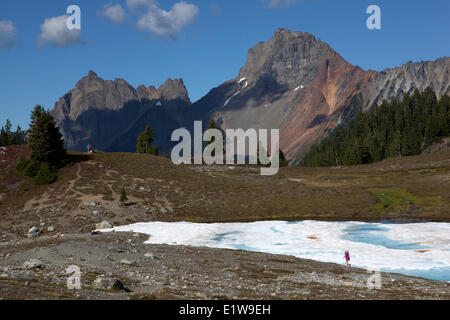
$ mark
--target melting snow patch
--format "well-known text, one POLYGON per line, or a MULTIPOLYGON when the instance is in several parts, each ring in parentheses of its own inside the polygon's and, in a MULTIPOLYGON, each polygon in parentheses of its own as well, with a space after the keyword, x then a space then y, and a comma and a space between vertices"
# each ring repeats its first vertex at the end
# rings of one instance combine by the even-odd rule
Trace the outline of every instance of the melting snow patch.
POLYGON ((158 106, 162 106, 162 103, 159 101, 154 105, 158 106))
POLYGON ((305 86, 301 85, 297 87, 293 90, 296 91, 300 89, 303 89, 304 87, 305 86))
POLYGON ((238 83, 241 83, 247 79, 244 77, 240 79, 238 83))
POLYGON ((344 264, 344 250, 349 249, 352 266, 376 270, 400 273, 444 281, 450 281, 450 223, 385 224, 381 223, 303 221, 297 222, 270 221, 249 223, 225 223, 205 224, 181 222, 172 223, 158 222, 141 223, 109 229, 102 231, 131 231, 152 235, 146 243, 179 245, 202 246, 231 249, 240 249, 277 254, 282 254, 320 261, 344 264))
POLYGON ((241 92, 239 91, 233 95, 225 101, 224 106, 224 107, 228 105, 232 98, 233 98, 241 92))

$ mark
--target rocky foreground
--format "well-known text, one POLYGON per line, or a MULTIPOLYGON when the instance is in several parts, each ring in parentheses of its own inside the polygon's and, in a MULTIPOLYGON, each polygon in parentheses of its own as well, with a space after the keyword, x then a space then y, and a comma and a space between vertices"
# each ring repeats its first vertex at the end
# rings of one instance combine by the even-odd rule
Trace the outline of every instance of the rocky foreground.
POLYGON ((328 263, 323 263, 286 256, 218 249, 144 244, 147 236, 140 234, 112 232, 99 234, 45 235, 23 240, 0 242, 0 298, 5 299, 450 299, 450 283, 434 281, 397 274, 381 273, 381 289, 374 286, 370 289, 367 284, 370 274, 365 270, 328 263), (79 267, 81 274, 80 281, 81 289, 68 289, 67 282, 74 269, 73 265, 79 267), (68 275, 67 270, 71 265, 72 270, 68 275))

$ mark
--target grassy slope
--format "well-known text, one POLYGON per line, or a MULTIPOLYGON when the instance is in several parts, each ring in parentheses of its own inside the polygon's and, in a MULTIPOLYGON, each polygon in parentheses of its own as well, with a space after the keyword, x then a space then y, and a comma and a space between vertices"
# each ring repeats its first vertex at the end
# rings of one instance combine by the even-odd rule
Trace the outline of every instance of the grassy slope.
POLYGON ((59 226, 64 230, 69 225, 84 231, 93 227, 98 221, 109 220, 115 224, 154 220, 207 222, 224 221, 245 221, 269 219, 308 219, 373 221, 383 219, 401 219, 450 221, 450 151, 412 157, 389 159, 373 165, 336 168, 282 168, 278 175, 270 177, 260 176, 258 167, 237 167, 232 171, 226 166, 174 166, 169 159, 153 156, 119 153, 98 153, 89 157, 78 153, 70 153, 77 163, 61 170, 57 182, 50 186, 34 187, 31 182, 8 170, 0 171, 0 194, 4 195, 0 204, 1 226, 13 232, 15 227, 25 222, 30 225, 42 222, 59 226), (130 201, 127 206, 120 205, 118 198, 123 187, 127 192, 130 201), (96 208, 89 207, 88 202, 96 202, 96 208), (92 211, 97 209, 101 214, 93 216, 92 211))

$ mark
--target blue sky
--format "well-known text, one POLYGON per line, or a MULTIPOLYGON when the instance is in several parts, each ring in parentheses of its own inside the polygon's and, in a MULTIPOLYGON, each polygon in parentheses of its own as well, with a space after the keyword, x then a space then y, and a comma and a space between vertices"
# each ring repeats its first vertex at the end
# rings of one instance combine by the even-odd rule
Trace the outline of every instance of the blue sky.
POLYGON ((124 78, 133 86, 142 84, 159 86, 168 78, 183 78, 192 101, 199 99, 212 88, 238 75, 239 70, 246 60, 248 49, 260 41, 267 41, 278 27, 311 33, 330 45, 348 61, 365 69, 381 70, 385 68, 398 66, 409 61, 433 60, 450 54, 450 0, 413 1, 399 0, 378 1, 374 0, 195 0, 99 0, 16 0, 0 1, 0 126, 8 118, 23 128, 28 128, 30 111, 36 103, 52 109, 57 99, 73 88, 76 82, 92 69, 105 79, 124 78), (81 9, 81 33, 68 35, 54 31, 58 20, 45 20, 66 14, 67 6, 77 4, 81 9), (381 30, 370 30, 366 28, 367 6, 375 4, 381 8, 381 30))

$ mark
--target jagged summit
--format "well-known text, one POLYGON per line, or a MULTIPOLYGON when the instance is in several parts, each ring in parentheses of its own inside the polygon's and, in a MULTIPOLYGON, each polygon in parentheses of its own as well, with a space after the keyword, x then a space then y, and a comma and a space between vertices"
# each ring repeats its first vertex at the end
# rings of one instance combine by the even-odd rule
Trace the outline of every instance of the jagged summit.
POLYGON ((97 75, 94 71, 90 70, 87 75, 80 79, 72 90, 66 94, 56 103, 52 113, 65 139, 67 149, 84 150, 85 146, 90 143, 111 150, 120 151, 123 146, 123 151, 133 151, 136 143, 132 143, 127 147, 124 142, 119 141, 122 135, 135 135, 142 131, 141 127, 150 124, 154 127, 161 141, 157 141, 159 145, 165 147, 165 132, 177 124, 176 117, 183 112, 184 108, 191 105, 187 90, 182 79, 169 79, 157 89, 153 86, 147 86, 141 85, 135 88, 122 78, 117 78, 113 80, 105 80, 97 75), (147 123, 141 123, 140 119, 148 117, 147 123), (117 145, 121 147, 117 150, 117 145))
POLYGON ((136 90, 138 94, 140 99, 157 100, 167 101, 176 100, 181 100, 188 104, 192 104, 191 103, 188 92, 186 88, 182 79, 172 79, 168 78, 162 85, 157 88, 155 86, 151 86, 147 87, 143 85, 138 86, 136 90))
POLYGON ((88 73, 87 77, 91 78, 95 78, 98 77, 97 73, 92 70, 91 69, 88 73))
POLYGON ((250 84, 255 83, 261 79, 273 82, 287 89, 293 89, 301 85, 306 85, 313 80, 317 72, 324 65, 339 64, 349 64, 325 43, 318 40, 311 34, 304 32, 296 32, 281 28, 280 27, 268 41, 259 43, 249 50, 246 64, 241 69, 239 73, 239 79, 246 77, 250 84))
POLYGON ((153 86, 146 87, 142 85, 136 89, 125 80, 121 78, 117 78, 113 80, 105 80, 98 76, 96 72, 90 70, 86 76, 79 80, 73 89, 64 97, 57 102, 53 111, 57 118, 57 120, 61 120, 65 117, 75 120, 84 112, 90 109, 104 109, 117 110, 122 108, 126 102, 134 100, 139 101, 143 99, 153 100, 160 99, 166 101, 180 99, 189 104, 191 104, 187 90, 182 79, 169 79, 157 89, 153 86))
POLYGON ((171 100, 180 99, 190 104, 191 102, 189 97, 188 92, 184 84, 183 79, 171 79, 169 78, 165 83, 160 86, 157 90, 160 94, 162 99, 167 101, 171 100))

